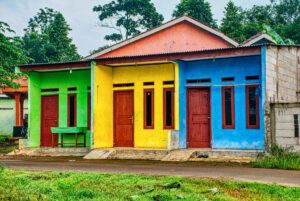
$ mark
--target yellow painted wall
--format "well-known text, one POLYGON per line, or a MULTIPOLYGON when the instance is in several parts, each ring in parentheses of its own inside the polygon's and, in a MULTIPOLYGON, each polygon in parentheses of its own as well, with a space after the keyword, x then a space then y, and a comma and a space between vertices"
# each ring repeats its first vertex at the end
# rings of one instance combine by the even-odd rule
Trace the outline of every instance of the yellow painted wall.
POLYGON ((94 148, 104 148, 113 146, 113 107, 112 74, 112 68, 103 66, 95 66, 94 71, 94 78, 95 82, 94 83, 94 148))
POLYGON ((175 116, 175 129, 178 130, 178 79, 174 79, 178 74, 177 64, 169 63, 166 64, 140 65, 121 67, 113 67, 95 66, 95 87, 94 94, 95 98, 94 123, 94 139, 95 137, 94 148, 113 147, 113 90, 123 90, 134 89, 134 147, 139 148, 161 148, 166 149, 168 146, 168 141, 170 130, 163 129, 163 88, 175 87, 175 106, 174 110, 175 116), (144 97, 144 89, 148 88, 154 88, 154 129, 144 129, 144 107, 143 103, 144 97), (113 88, 112 85, 120 83, 134 83, 134 87, 129 87, 113 88), (175 85, 163 85, 163 81, 171 81, 175 81, 175 85), (143 82, 155 82, 154 86, 143 86, 143 82))

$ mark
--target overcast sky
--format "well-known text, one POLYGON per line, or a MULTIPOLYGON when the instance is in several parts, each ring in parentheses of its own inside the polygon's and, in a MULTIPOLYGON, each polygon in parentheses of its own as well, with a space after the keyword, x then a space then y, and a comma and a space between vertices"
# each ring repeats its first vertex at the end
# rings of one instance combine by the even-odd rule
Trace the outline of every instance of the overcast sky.
MULTIPOLYGON (((79 53, 83 56, 88 55, 90 50, 92 50, 109 43, 102 38, 112 30, 107 29, 97 26, 98 19, 97 17, 97 13, 93 12, 92 10, 95 5, 104 4, 109 2, 112 0, 0 0, 0 21, 5 21, 15 30, 17 35, 23 35, 23 29, 27 26, 28 20, 38 12, 39 8, 49 7, 59 11, 63 14, 72 29, 70 35, 78 48, 79 53)), ((166 21, 170 20, 172 12, 180 0, 152 0, 156 7, 159 13, 163 14, 166 21)), ((214 17, 219 22, 223 15, 224 7, 229 0, 208 0, 211 4, 214 17)), ((249 8, 255 5, 263 5, 270 2, 267 0, 233 0, 236 4, 245 8, 249 8)))

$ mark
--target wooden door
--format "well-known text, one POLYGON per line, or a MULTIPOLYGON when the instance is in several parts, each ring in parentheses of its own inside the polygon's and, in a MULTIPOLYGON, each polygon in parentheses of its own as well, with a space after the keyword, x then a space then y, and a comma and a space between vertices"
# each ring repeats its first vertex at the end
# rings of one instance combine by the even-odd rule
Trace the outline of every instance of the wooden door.
MULTIPOLYGON (((42 96, 41 105, 41 146, 46 147, 51 147, 52 145, 52 138, 51 127, 57 127, 58 125, 58 95, 53 95, 49 96, 42 96)), ((54 144, 56 145, 58 141, 58 139, 57 135, 54 135, 54 144)))
POLYGON ((210 110, 211 112, 210 103, 210 88, 190 88, 187 95, 188 107, 187 113, 188 127, 188 148, 209 148, 211 145, 210 127, 211 123, 210 118, 210 110))
POLYGON ((134 122, 134 118, 133 120, 134 114, 133 93, 133 91, 115 91, 114 94, 114 146, 117 147, 133 147, 133 140, 134 122))

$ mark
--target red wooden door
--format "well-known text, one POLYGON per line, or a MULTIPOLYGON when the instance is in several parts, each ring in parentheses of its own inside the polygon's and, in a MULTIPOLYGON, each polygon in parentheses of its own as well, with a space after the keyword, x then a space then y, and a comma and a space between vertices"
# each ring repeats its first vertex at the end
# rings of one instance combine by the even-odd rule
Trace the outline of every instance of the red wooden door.
POLYGON ((134 114, 133 95, 133 91, 115 91, 114 94, 114 146, 117 147, 133 147, 133 138, 134 120, 133 118, 134 114))
MULTIPOLYGON (((41 146, 46 147, 51 147, 52 145, 52 138, 51 127, 57 127, 58 125, 58 95, 53 95, 49 96, 42 96, 41 105, 41 146)), ((57 135, 54 135, 54 144, 56 145, 58 141, 58 139, 57 135)))
POLYGON ((211 112, 210 103, 210 88, 192 88, 188 90, 188 99, 187 97, 188 105, 188 115, 187 113, 188 121, 188 148, 209 148, 211 143, 210 130, 210 110, 211 112))

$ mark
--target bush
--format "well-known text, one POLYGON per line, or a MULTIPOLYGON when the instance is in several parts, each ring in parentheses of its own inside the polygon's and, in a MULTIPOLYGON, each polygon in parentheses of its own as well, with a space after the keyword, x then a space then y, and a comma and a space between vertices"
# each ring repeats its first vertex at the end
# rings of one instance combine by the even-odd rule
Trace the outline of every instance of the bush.
POLYGON ((284 148, 277 145, 274 145, 268 149, 264 154, 259 154, 254 162, 251 163, 253 167, 266 168, 286 169, 291 170, 300 170, 300 154, 295 152, 294 152, 292 147, 284 148))

